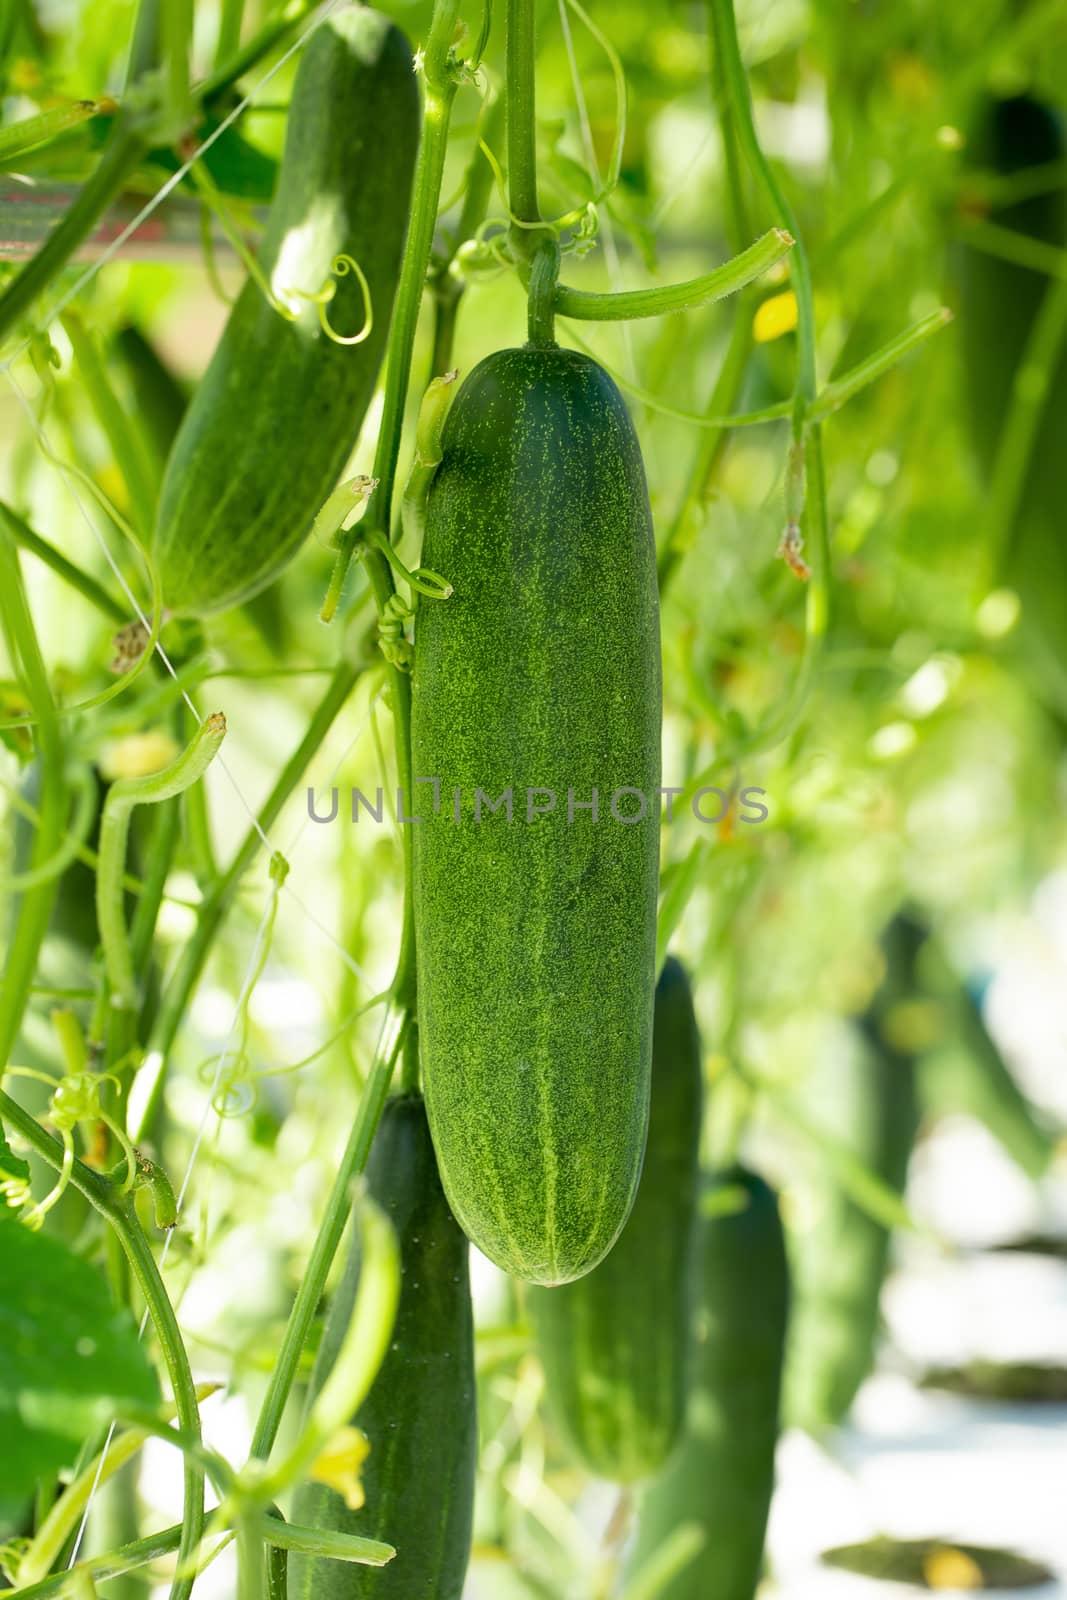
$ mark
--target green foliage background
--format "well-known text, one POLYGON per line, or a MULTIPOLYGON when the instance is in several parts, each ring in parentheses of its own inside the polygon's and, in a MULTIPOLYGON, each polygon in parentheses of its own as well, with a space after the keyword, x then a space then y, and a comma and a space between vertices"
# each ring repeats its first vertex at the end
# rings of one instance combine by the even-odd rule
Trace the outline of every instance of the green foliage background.
MULTIPOLYGON (((1065 851, 1062 683, 1037 672, 1021 645, 1026 619, 988 572, 988 469, 971 447, 958 320, 832 417, 824 430, 833 554, 832 621, 823 664, 796 731, 735 775, 766 790, 769 819, 759 826, 703 827, 682 811, 664 831, 664 894, 689 885, 672 945, 692 969, 708 1055, 712 1150, 734 1116, 754 1112, 751 1135, 790 1198, 801 1194, 823 1158, 781 1108, 881 981, 878 933, 902 901, 921 909, 967 974, 989 963, 1065 851)), ((165 1270, 198 1371, 220 1377, 255 1406, 368 1064, 377 1017, 359 1009, 388 983, 398 935, 401 868, 396 829, 344 820, 348 789, 395 785, 380 671, 372 663, 306 774, 306 785, 341 788, 341 817, 329 827, 310 824, 302 785, 270 833, 291 864, 261 976, 241 1000, 271 895, 265 851, 247 876, 174 1050, 157 1139, 165 1166, 179 1176, 198 1152, 185 1214, 165 1270)), ((1067 13, 1057 4, 763 0, 737 6, 759 124, 811 252, 822 382, 853 366, 940 304, 956 305, 968 136, 982 95, 1028 92, 1057 102, 1067 81, 1067 13)), ((686 549, 664 599, 665 782, 683 785, 790 693, 804 641, 804 588, 779 559, 787 422, 734 430, 706 495, 686 499, 702 430, 670 412, 704 413, 735 322, 787 287, 784 269, 741 300, 629 326, 562 325, 620 378, 639 426, 660 545, 677 524, 686 549)), ((622 175, 589 254, 564 258, 566 280, 587 287, 633 287, 697 275, 734 253, 702 6, 664 0, 591 7, 622 60, 629 92, 622 175)), ((226 765, 206 781, 215 855, 226 861, 302 730, 344 634, 317 621, 332 556, 313 540, 263 598, 206 626, 197 703, 227 713, 226 765)), ((595 1593, 603 1558, 565 1508, 578 1490, 536 1412, 537 1377, 511 1290, 486 1278, 480 1303, 486 1449, 478 1538, 501 1562, 498 1593, 595 1593)), ((186 383, 196 382, 225 314, 197 252, 194 191, 184 185, 170 214, 195 220, 166 262, 124 258, 107 263, 78 294, 77 309, 104 350, 133 431, 143 423, 111 340, 131 320, 147 331, 186 383)), ((110 0, 50 6, 7 0, 0 31, 5 122, 62 100, 116 91, 133 8, 110 0)), ((543 203, 551 214, 591 199, 590 151, 604 170, 616 117, 610 62, 572 18, 579 102, 557 6, 541 6, 538 105, 543 203)), ((114 592, 102 539, 145 601, 144 573, 78 484, 73 494, 41 450, 8 377, 0 377, 0 491, 41 533, 114 592)), ((123 504, 122 482, 61 328, 53 326, 55 368, 37 343, 10 371, 59 452, 123 504)), ((112 626, 29 555, 22 564, 47 664, 65 699, 78 702, 108 685, 112 626)), ((110 772, 129 755, 122 742, 167 728, 166 680, 147 672, 130 692, 65 724, 70 757, 110 772)), ((524 337, 524 295, 514 272, 480 265, 460 308, 455 360, 465 374, 483 354, 524 337)), ((215 177, 235 208, 262 201, 283 132, 288 68, 239 125, 254 151, 220 140, 215 177)), ((188 939, 209 863, 188 825, 160 923, 164 967, 188 939)), ((794 335, 755 345, 737 409, 758 409, 790 394, 794 335)), ((102 128, 94 121, 18 165, 43 183, 79 182, 94 162, 102 128)), ((444 194, 457 198, 475 133, 478 93, 461 90, 444 194)), ((48 1226, 84 1255, 99 1254, 101 1232, 71 1196, 48 1226)), ((46 982, 79 987, 91 978, 86 951, 54 938, 46 949, 46 982)), ((25 1065, 57 1060, 44 999, 28 1016, 20 1048, 25 1065)), ((431 371, 429 304, 416 348, 411 416, 431 371)), ((19 786, 25 742, 9 727, 1 770, 8 794, 19 786)), ((384 4, 416 42, 425 37, 428 6, 384 4)), ((196 6, 199 64, 209 67, 216 18, 207 2, 196 6)), ((144 164, 130 187, 150 195, 168 170, 164 158, 144 164)), ((0 194, 5 233, 26 199, 12 179, 0 194)), ((373 410, 352 465, 368 471, 375 437, 373 410)), ((751 237, 775 221, 747 191, 751 237)), ((18 714, 18 693, 5 666, 6 715, 18 714)), ((497 26, 487 60, 493 74, 503 67, 497 26)), ((232 289, 241 271, 228 256, 220 275, 232 289)))

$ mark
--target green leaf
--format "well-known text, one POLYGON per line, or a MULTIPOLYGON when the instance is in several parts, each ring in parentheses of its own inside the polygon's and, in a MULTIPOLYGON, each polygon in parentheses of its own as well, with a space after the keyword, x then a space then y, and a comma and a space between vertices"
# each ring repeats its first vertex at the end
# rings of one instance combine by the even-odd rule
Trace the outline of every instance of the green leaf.
POLYGON ((114 1304, 102 1273, 51 1238, 18 1224, 0 1229, 0 1395, 0 1495, 27 1493, 37 1476, 71 1465, 86 1434, 128 1404, 155 1406, 160 1397, 157 1377, 140 1345, 132 1316, 114 1304))

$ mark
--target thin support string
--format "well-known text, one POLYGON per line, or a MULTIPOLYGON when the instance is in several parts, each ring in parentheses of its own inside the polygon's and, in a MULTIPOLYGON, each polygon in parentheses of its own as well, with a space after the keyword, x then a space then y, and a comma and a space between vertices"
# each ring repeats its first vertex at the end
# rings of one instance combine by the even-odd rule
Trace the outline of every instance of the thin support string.
MULTIPOLYGON (((56 467, 78 512, 96 543, 140 622, 147 632, 152 632, 149 619, 130 586, 106 540, 91 515, 74 477, 53 448, 43 425, 37 417, 13 370, 7 368, 6 375, 46 455, 56 467)), ((338 957, 361 982, 367 983, 367 976, 343 946, 312 912, 287 881, 283 889, 307 919, 328 942, 338 957)), ((268 855, 276 854, 275 848, 223 754, 219 751, 214 763, 221 768, 235 796, 268 855)), ((154 648, 169 675, 177 684, 178 674, 161 641, 157 639, 154 648)), ((185 688, 180 686, 181 698, 199 725, 203 720, 195 703, 185 688)))
MULTIPOLYGON (((36 329, 38 334, 47 330, 69 304, 93 279, 186 176, 203 155, 256 99, 261 91, 304 45, 315 28, 341 4, 343 0, 326 0, 325 6, 312 15, 307 27, 279 59, 259 80, 173 174, 169 176, 132 219, 61 296, 36 329)), ((7 372, 15 361, 30 349, 32 339, 26 338, 0 366, 0 372, 7 372)))
MULTIPOLYGON (((560 21, 568 59, 585 156, 596 192, 600 190, 601 178, 587 105, 575 51, 566 0, 559 0, 560 21)), ((622 285, 621 262, 618 251, 613 222, 605 200, 600 228, 603 238, 609 281, 613 290, 619 290, 622 285)), ((637 375, 630 323, 623 322, 620 328, 629 375, 634 381, 637 375)))
MULTIPOLYGON (((59 473, 81 517, 103 555, 141 625, 151 635, 152 629, 148 616, 131 588, 109 546, 89 512, 84 499, 76 486, 76 479, 53 448, 43 425, 34 412, 26 394, 10 366, 4 370, 33 429, 44 452, 59 473)), ((271 843, 221 752, 216 758, 216 763, 226 775, 235 795, 267 851, 272 852, 271 843)), ((178 673, 159 638, 153 648, 175 684, 179 682, 178 673)), ((179 689, 182 700, 199 725, 203 720, 189 692, 181 685, 179 689)))

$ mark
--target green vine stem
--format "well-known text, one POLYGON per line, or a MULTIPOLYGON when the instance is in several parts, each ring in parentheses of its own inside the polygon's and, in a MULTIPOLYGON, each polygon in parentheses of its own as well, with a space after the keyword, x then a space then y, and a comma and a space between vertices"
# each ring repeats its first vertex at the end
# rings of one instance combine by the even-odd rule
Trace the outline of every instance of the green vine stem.
MULTIPOLYGON (((703 433, 682 499, 657 557, 658 587, 662 598, 696 529, 696 513, 704 505, 730 439, 729 427, 716 427, 703 433)), ((736 254, 751 234, 735 117, 723 65, 724 53, 716 39, 717 15, 712 9, 709 20, 710 72, 713 98, 721 142, 726 180, 726 216, 728 236, 736 254)), ((730 412, 738 404, 753 342, 748 306, 743 298, 735 303, 729 344, 707 407, 711 417, 730 412)))
MULTIPOLYGON (((107 1482, 138 1453, 150 1435, 147 1429, 132 1427, 115 1433, 107 1449, 90 1458, 38 1525, 33 1538, 18 1561, 18 1578, 20 1587, 43 1578, 57 1561, 68 1538, 75 1530, 97 1487, 107 1482)), ((205 1383, 197 1386, 197 1401, 201 1402, 217 1390, 218 1384, 205 1383)), ((174 1530, 176 1547, 180 1526, 174 1530)))
POLYGON ((560 263, 560 245, 554 236, 543 236, 536 247, 529 276, 528 309, 528 341, 531 346, 541 348, 555 346, 555 313, 559 297, 558 278, 560 263))
POLYGON ((253 1471, 248 1478, 249 1487, 265 1499, 272 1499, 303 1477, 340 1429, 346 1426, 368 1394, 386 1354, 392 1335, 399 1295, 401 1268, 397 1237, 388 1216, 365 1193, 356 1200, 355 1221, 359 1230, 360 1274, 354 1307, 341 1345, 328 1377, 311 1405, 303 1430, 286 1457, 268 1474, 253 1471))
MULTIPOLYGON (((83 242, 149 149, 149 116, 123 105, 98 164, 64 216, 38 250, 0 296, 0 348, 16 324, 83 242)), ((136 106, 137 86, 158 60, 162 0, 140 0, 135 20, 124 93, 136 106)))
POLYGON ((430 278, 435 310, 431 379, 440 378, 451 368, 456 319, 465 287, 464 276, 457 269, 457 258, 462 247, 474 238, 487 213, 493 190, 494 171, 482 145, 492 148, 503 123, 504 99, 498 95, 484 108, 475 131, 475 144, 466 173, 461 211, 447 250, 435 266, 430 278))
POLYGON ((244 0, 221 0, 219 11, 219 25, 214 60, 216 69, 223 68, 226 64, 239 51, 244 9, 244 0))
POLYGON ((105 589, 103 585, 82 570, 31 528, 29 524, 0 499, 0 518, 15 543, 33 555, 104 614, 121 625, 129 621, 129 610, 105 589))
POLYGON ((236 83, 277 48, 287 43, 292 34, 317 10, 322 0, 289 0, 257 30, 247 43, 237 50, 222 65, 217 65, 209 76, 198 87, 199 98, 206 109, 212 109, 232 91, 236 83))
POLYGON ((610 321, 629 320, 684 311, 705 305, 730 295, 754 281, 793 249, 794 239, 791 232, 774 227, 745 251, 712 272, 682 283, 632 291, 596 293, 577 290, 561 284, 556 290, 555 311, 560 316, 583 320, 610 321))
POLYGON ((984 587, 997 582, 1000 576, 1054 372, 1067 339, 1067 272, 1049 280, 1017 368, 1006 422, 1001 431, 985 513, 984 557, 981 577, 984 587))
MULTIPOLYGON (((658 583, 661 601, 695 535, 697 514, 706 502, 711 485, 730 439, 731 429, 726 425, 719 425, 703 433, 681 502, 661 546, 657 559, 658 583)), ((752 346, 751 322, 743 309, 738 307, 732 327, 729 345, 708 404, 709 414, 721 418, 735 404, 740 391, 752 346)))
POLYGON ((122 1576, 178 1550, 181 1544, 182 1524, 178 1524, 122 1546, 112 1553, 82 1562, 69 1571, 61 1571, 23 1588, 0 1590, 0 1600, 52 1600, 63 1600, 71 1595, 72 1574, 78 1573, 100 1584, 111 1578, 122 1576))
MULTIPOLYGON (((52 693, 25 592, 18 557, 6 530, 0 532, 0 619, 12 665, 21 664, 23 682, 36 720, 36 742, 41 773, 38 821, 29 863, 31 872, 54 859, 64 840, 68 802, 62 737, 52 693)), ((59 878, 49 877, 26 890, 20 900, 14 929, 7 949, 0 1000, 0 1069, 10 1061, 31 991, 40 950, 51 914, 59 878)))
POLYGON ((96 889, 97 914, 113 1006, 128 1010, 137 1002, 137 982, 133 964, 133 954, 123 906, 123 880, 130 819, 136 805, 163 801, 180 794, 201 778, 220 747, 226 731, 225 718, 218 712, 203 720, 189 745, 172 763, 157 773, 142 777, 115 780, 107 793, 101 820, 96 889))
MULTIPOLYGON (((797 304, 797 368, 792 414, 793 445, 803 465, 807 497, 805 521, 814 534, 814 556, 807 586, 804 652, 792 693, 781 711, 765 724, 737 755, 774 747, 797 726, 817 675, 829 624, 830 586, 829 532, 820 426, 809 417, 817 389, 814 303, 808 254, 793 210, 763 152, 755 126, 750 92, 738 41, 733 0, 708 0, 712 30, 721 58, 723 80, 728 92, 738 143, 771 208, 795 242, 790 266, 797 304)), ((787 541, 793 529, 791 524, 786 531, 787 541)))
MULTIPOLYGON (((124 1200, 112 1183, 76 1159, 70 1166, 70 1181, 105 1219, 118 1237, 143 1296, 159 1342, 173 1392, 175 1412, 182 1431, 198 1441, 201 1436, 198 1401, 186 1351, 174 1311, 149 1244, 137 1217, 132 1195, 124 1200)), ((184 1500, 179 1569, 171 1585, 170 1600, 189 1600, 193 1577, 183 1575, 185 1563, 196 1555, 204 1529, 204 1474, 202 1465, 188 1453, 184 1462, 184 1500)), ((7 1092, 0 1090, 0 1114, 40 1158, 59 1172, 63 1170, 65 1155, 62 1145, 48 1134, 7 1092)))
POLYGON ((402 1052, 412 1020, 410 1009, 393 994, 389 999, 376 1050, 345 1151, 341 1157, 312 1252, 289 1319, 253 1435, 251 1456, 266 1460, 274 1444, 307 1337, 351 1209, 350 1191, 353 1180, 363 1172, 397 1061, 402 1052))
POLYGON ((535 33, 536 0, 507 0, 505 40, 506 64, 506 135, 508 166, 509 205, 513 221, 509 238, 514 258, 519 261, 530 261, 542 236, 537 226, 541 220, 537 187, 535 79, 536 40, 535 33))
POLYGON ((155 488, 152 469, 138 433, 131 425, 116 394, 94 338, 76 312, 69 310, 62 314, 61 323, 71 342, 79 373, 93 411, 104 433, 127 492, 132 520, 139 533, 146 538, 150 534, 155 514, 155 488))
POLYGON ((221 923, 234 900, 239 885, 263 847, 263 835, 268 834, 346 702, 366 664, 353 653, 338 663, 320 700, 310 716, 303 737, 280 774, 229 865, 213 885, 199 907, 196 926, 165 989, 149 1039, 145 1065, 149 1086, 130 1131, 134 1141, 144 1138, 157 1106, 167 1060, 221 923))
MULTIPOLYGON (((418 317, 430 261, 447 149, 449 124, 460 71, 452 50, 460 0, 436 0, 422 63, 424 86, 422 133, 414 178, 411 212, 387 348, 382 415, 372 473, 378 485, 367 512, 365 522, 389 536, 395 481, 418 317)), ((369 552, 364 560, 380 616, 396 590, 388 564, 379 553, 369 552)), ((401 734, 406 742, 410 692, 405 673, 391 669, 391 688, 399 754, 401 734)), ((331 587, 340 587, 358 536, 347 531, 338 539, 338 558, 331 587)), ((410 793, 409 760, 405 752, 399 768, 401 785, 410 793)))

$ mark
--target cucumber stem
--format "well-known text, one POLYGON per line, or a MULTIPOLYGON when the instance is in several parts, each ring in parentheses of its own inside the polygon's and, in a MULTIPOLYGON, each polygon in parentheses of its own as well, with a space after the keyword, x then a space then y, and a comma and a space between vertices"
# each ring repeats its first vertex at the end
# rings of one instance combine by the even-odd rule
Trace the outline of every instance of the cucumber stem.
POLYGON ((540 238, 536 225, 541 222, 537 188, 535 94, 535 0, 508 0, 506 18, 506 130, 510 211, 514 220, 509 239, 518 260, 529 260, 540 238))
POLYGON ((558 240, 551 236, 546 236, 539 241, 531 268, 528 293, 528 341, 530 346, 541 348, 555 347, 555 314, 559 296, 558 277, 560 265, 560 249, 558 240))

